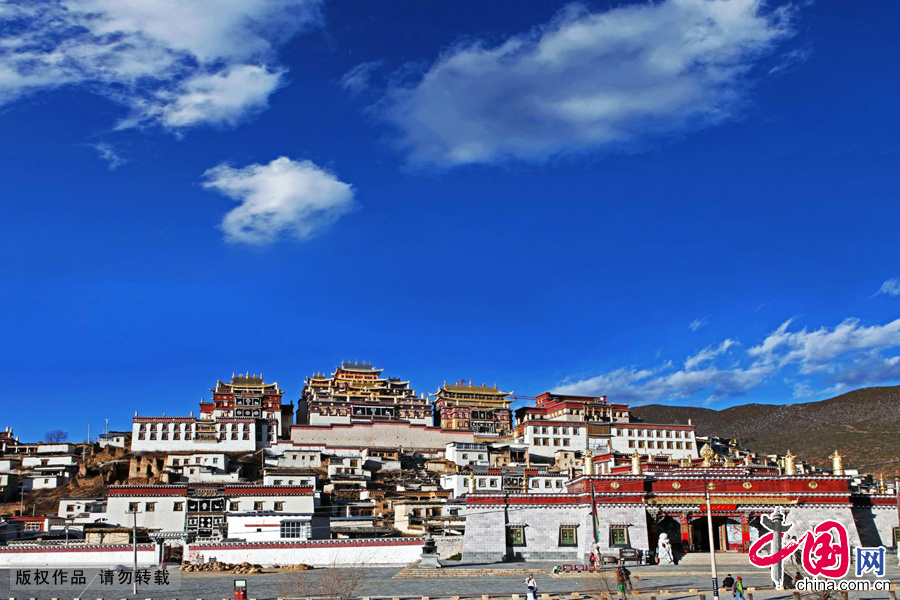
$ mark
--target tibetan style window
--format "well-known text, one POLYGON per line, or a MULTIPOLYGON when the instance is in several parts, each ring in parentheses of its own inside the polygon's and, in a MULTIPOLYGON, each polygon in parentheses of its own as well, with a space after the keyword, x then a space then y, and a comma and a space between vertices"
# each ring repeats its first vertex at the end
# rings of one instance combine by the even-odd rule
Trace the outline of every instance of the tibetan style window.
POLYGON ((239 509, 239 502, 233 502, 235 501, 229 503, 229 510, 232 511, 238 511, 239 509))
POLYGON ((156 503, 154 502, 149 502, 145 503, 145 511, 148 512, 153 512, 155 511, 156 503))
POLYGON ((614 525, 609 528, 610 539, 608 544, 612 547, 628 547, 628 532, 626 526, 616 526, 614 525))
POLYGON ((182 502, 175 502, 174 505, 173 510, 176 511, 183 511, 184 507, 184 503, 182 502))
POLYGON ((139 506, 137 502, 130 502, 129 505, 128 512, 137 512, 138 510, 138 506, 139 506))
POLYGON ((259 501, 255 502, 254 503, 254 511, 262 511, 263 509, 263 502, 259 501))
POLYGON ((563 547, 568 546, 577 546, 577 526, 569 525, 561 525, 559 528, 559 546, 563 547))
POLYGON ((299 521, 283 521, 280 525, 280 537, 283 538, 308 539, 310 532, 310 526, 307 522, 299 521))
POLYGON ((280 501, 276 501, 275 503, 274 501, 274 510, 277 511, 283 511, 284 509, 284 502, 280 501))
POLYGON ((525 546, 525 525, 511 525, 507 527, 507 545, 512 546, 525 546))

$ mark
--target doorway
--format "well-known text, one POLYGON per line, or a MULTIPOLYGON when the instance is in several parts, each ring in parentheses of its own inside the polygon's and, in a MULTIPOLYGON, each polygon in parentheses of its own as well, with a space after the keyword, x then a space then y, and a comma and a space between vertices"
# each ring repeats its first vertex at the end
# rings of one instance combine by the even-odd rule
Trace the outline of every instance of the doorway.
MULTIPOLYGON (((713 551, 740 551, 742 547, 742 532, 740 519, 735 517, 716 516, 712 517, 713 528, 713 551)), ((692 539, 695 552, 706 552, 710 551, 710 544, 707 517, 696 518, 692 523, 692 539)))

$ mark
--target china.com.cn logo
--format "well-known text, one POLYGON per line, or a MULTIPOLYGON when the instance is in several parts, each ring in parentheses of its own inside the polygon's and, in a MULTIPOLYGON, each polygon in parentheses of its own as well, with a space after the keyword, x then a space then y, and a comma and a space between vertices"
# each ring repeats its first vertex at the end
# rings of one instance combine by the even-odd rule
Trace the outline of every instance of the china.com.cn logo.
MULTIPOLYGON (((812 577, 820 576, 831 579, 845 578, 850 569, 851 550, 847 531, 844 525, 834 520, 825 520, 799 536, 784 537, 794 525, 785 522, 785 515, 777 508, 771 515, 761 517, 761 525, 769 531, 752 544, 749 551, 749 560, 755 567, 770 568, 773 583, 778 590, 783 589, 784 575, 784 563, 800 550, 803 569, 812 577), (769 552, 763 553, 767 546, 769 552)), ((885 547, 855 547, 855 576, 861 577, 868 572, 878 577, 885 577, 885 547)))

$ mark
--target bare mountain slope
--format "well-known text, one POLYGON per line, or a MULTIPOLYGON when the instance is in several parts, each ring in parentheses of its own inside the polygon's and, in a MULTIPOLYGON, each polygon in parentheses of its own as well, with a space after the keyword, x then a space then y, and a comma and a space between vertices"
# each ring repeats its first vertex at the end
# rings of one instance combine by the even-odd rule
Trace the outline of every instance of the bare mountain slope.
POLYGON ((743 446, 762 453, 784 453, 789 449, 800 458, 821 467, 830 467, 828 456, 836 449, 846 456, 844 463, 846 467, 860 466, 862 472, 900 474, 900 386, 864 388, 821 401, 786 405, 745 404, 718 411, 704 408, 651 405, 635 407, 632 414, 650 423, 686 423, 691 419, 699 435, 711 435, 738 439, 743 446))

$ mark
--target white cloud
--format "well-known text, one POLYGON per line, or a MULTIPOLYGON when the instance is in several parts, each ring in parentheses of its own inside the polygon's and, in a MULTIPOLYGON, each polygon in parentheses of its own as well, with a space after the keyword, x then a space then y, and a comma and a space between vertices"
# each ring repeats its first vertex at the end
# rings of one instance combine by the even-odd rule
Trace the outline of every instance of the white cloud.
POLYGON ((343 75, 340 81, 340 86, 355 95, 361 93, 369 88, 371 76, 377 70, 383 66, 383 61, 373 61, 359 64, 343 75))
POLYGON ((351 210, 354 206, 352 186, 339 180, 336 176, 309 161, 296 161, 281 156, 267 164, 253 164, 239 169, 222 164, 205 172, 203 185, 241 203, 226 214, 220 226, 228 241, 256 245, 270 244, 285 236, 301 239, 309 238, 351 210))
POLYGON ((140 115, 144 118, 156 119, 166 127, 177 129, 204 123, 234 125, 244 118, 268 108, 268 97, 279 87, 283 71, 269 71, 265 66, 251 65, 240 65, 218 73, 197 75, 181 83, 177 90, 159 92, 151 103, 143 107, 140 115))
POLYGON ((232 125, 245 116, 266 107, 268 96, 277 89, 284 70, 276 64, 275 49, 292 36, 320 22, 319 0, 132 0, 63 0, 47 3, 17 3, 6 6, 0 17, 0 103, 8 103, 37 91, 82 84, 131 108, 132 115, 121 123, 123 127, 155 122, 174 130, 202 123, 232 125))
POLYGON ((618 400, 636 403, 657 402, 686 398, 698 403, 744 395, 781 373, 788 387, 783 394, 800 399, 832 395, 863 386, 900 382, 900 358, 894 349, 900 348, 900 319, 881 325, 863 326, 858 319, 848 319, 833 328, 822 327, 813 331, 806 330, 790 331, 792 320, 786 321, 756 345, 743 352, 734 351, 740 346, 735 340, 727 339, 717 346, 710 346, 688 356, 679 370, 671 360, 652 368, 638 367, 621 368, 580 380, 564 380, 554 391, 588 395, 607 395, 618 400))
POLYGON ((689 324, 689 328, 693 331, 697 331, 708 324, 708 317, 703 317, 694 320, 689 324))
POLYGON ((781 366, 791 363, 799 364, 801 373, 806 374, 834 368, 835 361, 858 352, 875 351, 900 345, 900 318, 884 325, 862 326, 858 319, 848 319, 832 329, 824 328, 808 332, 806 328, 793 332, 787 330, 793 320, 788 320, 780 326, 759 345, 748 349, 748 355, 762 364, 777 364, 781 366))
POLYGON ((900 296, 900 279, 896 278, 885 280, 881 286, 879 290, 875 295, 883 294, 893 296, 900 296))
POLYGON ((394 84, 380 105, 383 116, 400 130, 399 145, 409 152, 411 161, 448 166, 469 163, 486 163, 504 159, 539 160, 561 153, 621 145, 710 125, 735 116, 757 61, 790 33, 788 7, 767 12, 761 0, 666 0, 661 2, 633 4, 593 13, 571 5, 550 22, 493 46, 481 41, 462 41, 444 52, 416 82, 394 84))
POLYGON ((704 362, 708 362, 727 352, 731 348, 738 344, 734 340, 726 339, 717 348, 708 347, 700 351, 696 354, 687 358, 685 362, 685 370, 692 370, 704 362))
POLYGON ((613 400, 633 403, 646 403, 708 395, 714 400, 742 396, 765 380, 773 371, 772 367, 762 366, 747 368, 720 369, 714 366, 709 366, 703 369, 669 371, 664 367, 657 369, 618 369, 609 373, 574 382, 564 382, 553 390, 558 393, 584 395, 607 395, 613 400))
POLYGON ((100 158, 107 161, 109 170, 114 170, 128 162, 117 152, 113 146, 107 143, 102 142, 91 145, 91 147, 96 150, 100 158))

